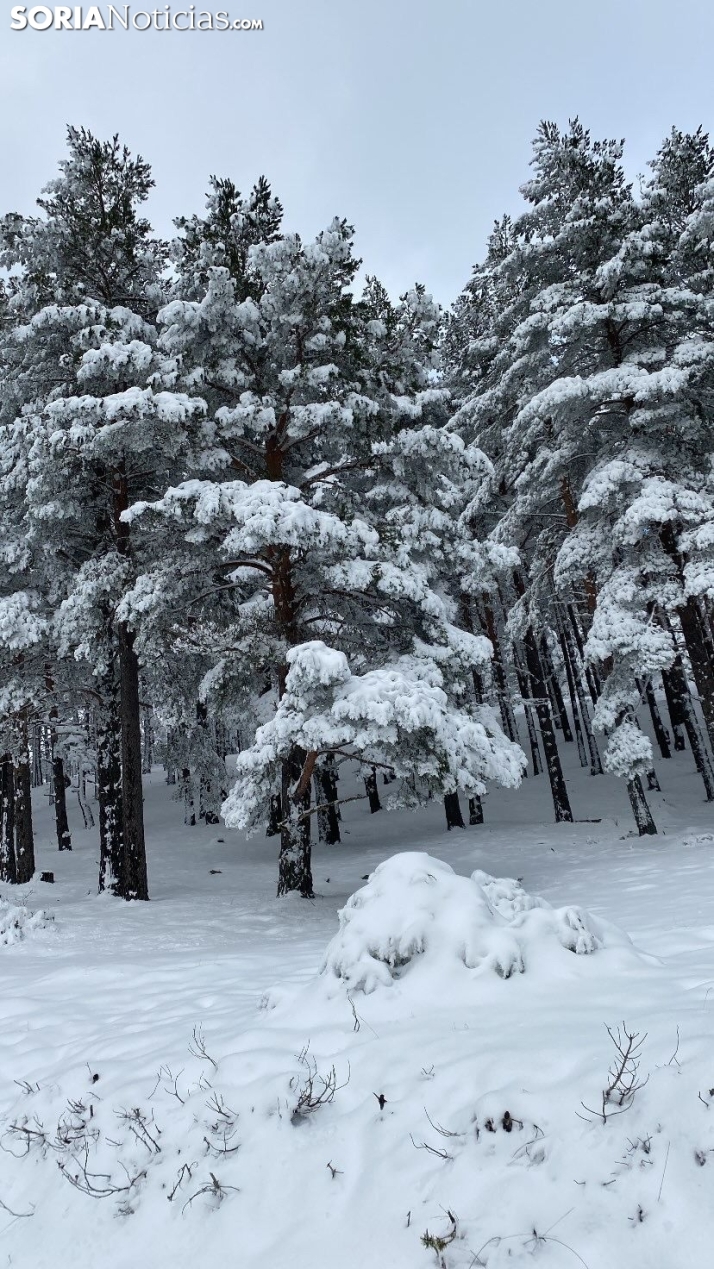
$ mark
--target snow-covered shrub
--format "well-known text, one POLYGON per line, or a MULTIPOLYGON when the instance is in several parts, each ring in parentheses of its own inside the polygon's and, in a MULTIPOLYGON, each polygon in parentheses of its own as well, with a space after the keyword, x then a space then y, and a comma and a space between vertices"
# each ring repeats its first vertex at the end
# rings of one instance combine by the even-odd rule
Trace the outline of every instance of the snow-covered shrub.
POLYGON ((536 964, 547 965, 538 954, 569 952, 588 955, 603 947, 626 946, 637 956, 624 932, 577 907, 555 909, 543 899, 528 895, 517 880, 492 877, 478 870, 469 878, 457 875, 449 865, 424 853, 404 852, 385 861, 374 871, 367 884, 353 895, 339 914, 340 929, 327 947, 322 971, 344 982, 349 989, 369 993, 419 969, 421 990, 428 971, 435 986, 446 982, 465 969, 474 977, 492 971, 505 979, 536 964))
POLYGON ((54 919, 51 913, 41 910, 33 912, 23 906, 18 906, 0 898, 0 947, 16 943, 42 929, 46 928, 54 919))

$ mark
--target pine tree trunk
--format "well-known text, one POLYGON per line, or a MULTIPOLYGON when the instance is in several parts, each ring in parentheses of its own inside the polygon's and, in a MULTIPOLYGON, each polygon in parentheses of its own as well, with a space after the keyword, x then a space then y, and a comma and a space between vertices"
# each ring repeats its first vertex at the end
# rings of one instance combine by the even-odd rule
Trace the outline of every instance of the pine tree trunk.
POLYGON ((574 637, 579 659, 584 666, 585 678, 593 705, 597 704, 601 692, 599 678, 592 666, 585 665, 584 658, 584 643, 577 615, 573 605, 568 603, 567 608, 570 624, 567 630, 568 637, 574 637))
POLYGON ((121 726, 121 763, 124 863, 123 875, 119 880, 120 897, 145 901, 149 898, 144 830, 142 768, 141 721, 138 662, 134 648, 134 636, 125 623, 119 623, 120 708, 121 726))
POLYGON ((549 779, 556 823, 573 821, 566 783, 563 775, 544 677, 543 670, 533 629, 529 627, 525 634, 524 643, 527 670, 530 681, 530 689, 534 702, 539 724, 547 772, 549 779))
POLYGON ((565 670, 571 704, 571 709, 580 765, 583 768, 587 766, 589 761, 585 746, 583 731, 579 711, 579 706, 570 654, 566 639, 562 630, 559 626, 558 634, 565 670))
POLYGON ((514 644, 513 651, 514 664, 526 721, 533 771, 533 775, 537 776, 542 773, 543 767, 538 740, 538 735, 534 720, 527 676, 523 670, 518 653, 514 644))
MULTIPOLYGON (((709 643, 696 600, 690 596, 676 609, 690 662, 711 744, 714 746, 714 665, 709 654, 709 643)), ((684 563, 678 548, 674 528, 671 523, 666 523, 660 531, 660 537, 663 547, 676 569, 678 580, 684 586, 684 563)))
POLYGON ((541 641, 541 656, 545 673, 547 686, 556 725, 563 732, 563 740, 567 743, 574 741, 565 704, 550 653, 546 637, 542 634, 541 641))
POLYGON ((657 829, 647 802, 640 777, 636 775, 627 782, 627 790, 639 836, 656 835, 657 829))
POLYGON ((278 897, 294 891, 305 897, 313 897, 313 882, 311 866, 311 841, 310 814, 299 814, 310 810, 310 781, 308 780, 306 790, 295 804, 292 793, 292 786, 300 780, 306 756, 303 750, 297 749, 282 764, 281 815, 281 839, 278 874, 278 897))
POLYGON ((487 636, 493 647, 493 653, 491 664, 504 731, 511 741, 519 743, 519 736, 515 717, 511 703, 508 688, 508 682, 505 670, 501 643, 498 634, 493 609, 486 599, 483 606, 484 616, 484 626, 487 636))
POLYGON ((484 820, 483 807, 481 796, 477 796, 469 798, 469 823, 471 826, 483 824, 484 820))
POLYGON ((379 795, 376 771, 374 767, 369 775, 364 780, 364 784, 368 799, 370 812, 375 813, 382 809, 379 795))
POLYGON ((15 827, 14 823, 15 807, 14 772, 11 754, 5 754, 0 757, 0 881, 10 884, 15 884, 17 879, 15 851, 15 827))
POLYGON ((453 792, 444 795, 444 804, 447 828, 450 832, 452 828, 465 828, 458 792, 453 792))
POLYGON ((22 757, 15 762, 14 777, 15 807, 15 852, 16 884, 25 884, 31 880, 35 871, 34 844, 31 798, 32 778, 29 752, 24 749, 22 757))
POLYGON ((338 794, 334 770, 327 764, 318 764, 315 771, 315 793, 317 804, 320 808, 317 813, 320 840, 329 845, 333 845, 341 842, 341 835, 336 803, 338 794))
POLYGON ((662 670, 662 679, 674 740, 674 752, 681 752, 686 749, 685 726, 685 720, 679 693, 668 670, 662 670))
MULTIPOLYGON (((72 849, 71 837, 68 824, 66 792, 69 781, 65 779, 64 761, 58 750, 59 741, 56 726, 59 716, 58 706, 54 702, 49 709, 49 727, 47 732, 49 743, 49 753, 52 777, 52 799, 54 807, 57 844, 60 851, 72 849)), ((52 675, 51 664, 45 666, 45 686, 48 692, 54 693, 54 681, 52 675)))
POLYGON ((144 709, 142 713, 142 774, 151 774, 153 763, 153 731, 151 721, 151 714, 148 709, 144 709))
POLYGON ((60 851, 72 849, 71 835, 69 830, 66 795, 67 786, 64 767, 64 762, 58 751, 58 738, 55 730, 51 727, 50 736, 52 759, 52 774, 54 809, 57 843, 60 851))
MULTIPOLYGON (((204 820, 205 824, 217 824, 221 821, 216 809, 216 800, 211 783, 205 775, 201 775, 199 781, 199 818, 204 820)), ((203 701, 197 701, 196 706, 197 725, 208 736, 209 728, 207 707, 203 701)))
POLYGON ((184 804, 184 822, 187 826, 196 827, 196 819, 192 776, 190 768, 184 766, 181 773, 181 780, 184 804))
POLYGON ((84 770, 80 768, 78 775, 78 783, 77 788, 78 804, 83 820, 85 829, 94 827, 95 821, 91 806, 87 798, 86 791, 86 780, 84 770))
POLYGON ((681 626, 709 737, 711 743, 714 747, 714 671, 703 636, 699 614, 695 601, 691 599, 677 610, 681 626))
POLYGON ((104 699, 104 704, 97 723, 97 791, 99 810, 100 863, 99 874, 99 892, 108 891, 113 894, 119 894, 118 881, 122 874, 124 857, 121 776, 121 754, 119 712, 114 683, 109 683, 104 699))
POLYGON ((42 744, 43 738, 41 725, 38 725, 33 728, 32 737, 32 787, 41 787, 44 783, 44 774, 42 760, 42 744))
MULTIPOLYGON (((583 729, 590 757, 590 772, 593 776, 603 774, 603 769, 599 749, 592 727, 587 703, 580 673, 581 655, 580 651, 581 645, 574 639, 573 634, 566 622, 563 622, 563 634, 568 650, 575 690, 577 696, 583 729)), ((591 697, 596 702, 599 694, 599 683, 598 690, 591 688, 591 697)))
POLYGON ((647 679, 644 688, 644 697, 648 706, 654 732, 662 759, 671 759, 670 738, 661 716, 657 702, 651 679, 647 679))
POLYGON ((714 768, 697 720, 684 668, 681 658, 678 654, 675 661, 668 671, 663 671, 663 680, 668 680, 673 704, 677 717, 681 719, 688 736, 697 771, 701 775, 705 789, 706 801, 714 801, 714 768))
POLYGON ((272 795, 269 801, 268 814, 268 820, 266 830, 266 837, 277 836, 280 832, 281 808, 282 802, 280 794, 272 795))

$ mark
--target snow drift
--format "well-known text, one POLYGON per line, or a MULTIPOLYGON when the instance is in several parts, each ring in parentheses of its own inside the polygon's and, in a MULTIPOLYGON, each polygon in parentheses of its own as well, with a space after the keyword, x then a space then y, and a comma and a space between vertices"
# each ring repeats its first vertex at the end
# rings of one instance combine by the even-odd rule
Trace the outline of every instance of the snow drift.
POLYGON ((436 990, 457 975, 467 973, 472 978, 493 973, 505 979, 537 966, 545 970, 554 956, 589 955, 608 948, 618 948, 640 963, 642 959, 624 932, 576 906, 554 908, 543 899, 528 894, 516 879, 493 877, 478 870, 469 877, 458 876, 449 865, 422 852, 404 852, 385 860, 339 912, 339 930, 327 948, 321 972, 342 981, 350 991, 360 990, 367 994, 409 976, 418 976, 420 993, 425 991, 427 978, 436 990))
POLYGON ((53 920, 52 915, 46 911, 38 910, 34 912, 23 906, 18 906, 0 898, 0 946, 15 944, 43 929, 47 928, 53 920))

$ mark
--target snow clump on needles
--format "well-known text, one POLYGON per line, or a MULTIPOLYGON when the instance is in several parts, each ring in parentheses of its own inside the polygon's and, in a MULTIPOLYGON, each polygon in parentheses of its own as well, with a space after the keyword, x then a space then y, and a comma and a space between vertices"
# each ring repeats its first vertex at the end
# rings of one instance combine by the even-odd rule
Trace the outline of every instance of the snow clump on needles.
POLYGON ((33 912, 23 906, 18 906, 0 898, 0 946, 10 945, 21 941, 27 936, 47 928, 53 920, 52 914, 41 910, 33 912))
POLYGON ((643 958, 622 930, 576 906, 554 908, 543 899, 528 894, 517 880, 493 877, 478 870, 469 877, 457 875, 449 865, 422 852, 404 852, 391 857, 378 866, 365 886, 353 894, 339 914, 339 929, 327 948, 321 972, 342 982, 350 992, 360 990, 367 994, 395 984, 412 985, 417 993, 432 997, 460 977, 463 982, 495 975, 505 980, 532 970, 547 975, 570 970, 575 960, 605 951, 642 965, 643 958))

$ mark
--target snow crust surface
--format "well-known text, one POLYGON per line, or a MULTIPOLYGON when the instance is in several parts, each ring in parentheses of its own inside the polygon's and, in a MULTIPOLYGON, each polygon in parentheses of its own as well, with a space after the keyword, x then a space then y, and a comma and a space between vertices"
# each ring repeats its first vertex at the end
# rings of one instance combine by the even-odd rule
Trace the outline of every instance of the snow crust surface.
POLYGON ((361 804, 344 808, 342 846, 315 851, 316 900, 274 899, 274 845, 222 827, 186 829, 158 770, 145 783, 152 902, 143 906, 95 896, 96 840, 72 814, 73 851, 57 854, 43 790, 34 792, 40 866, 55 870, 54 887, 35 881, 12 892, 13 906, 58 916, 50 939, 41 929, 0 951, 0 1265, 13 1269, 188 1269, 218 1263, 249 1269, 443 1269, 569 1269, 709 1269, 714 1231, 711 1191, 714 1143, 711 986, 714 976, 714 824, 691 775, 677 757, 661 774, 664 792, 652 796, 661 835, 643 841, 632 837, 625 795, 614 779, 568 773, 584 822, 553 827, 544 784, 529 780, 517 799, 503 791, 488 796, 484 826, 446 834, 442 808, 368 816, 361 804), (624 1026, 642 1042, 635 1094, 603 1101, 616 1055, 612 1038, 624 1026))

